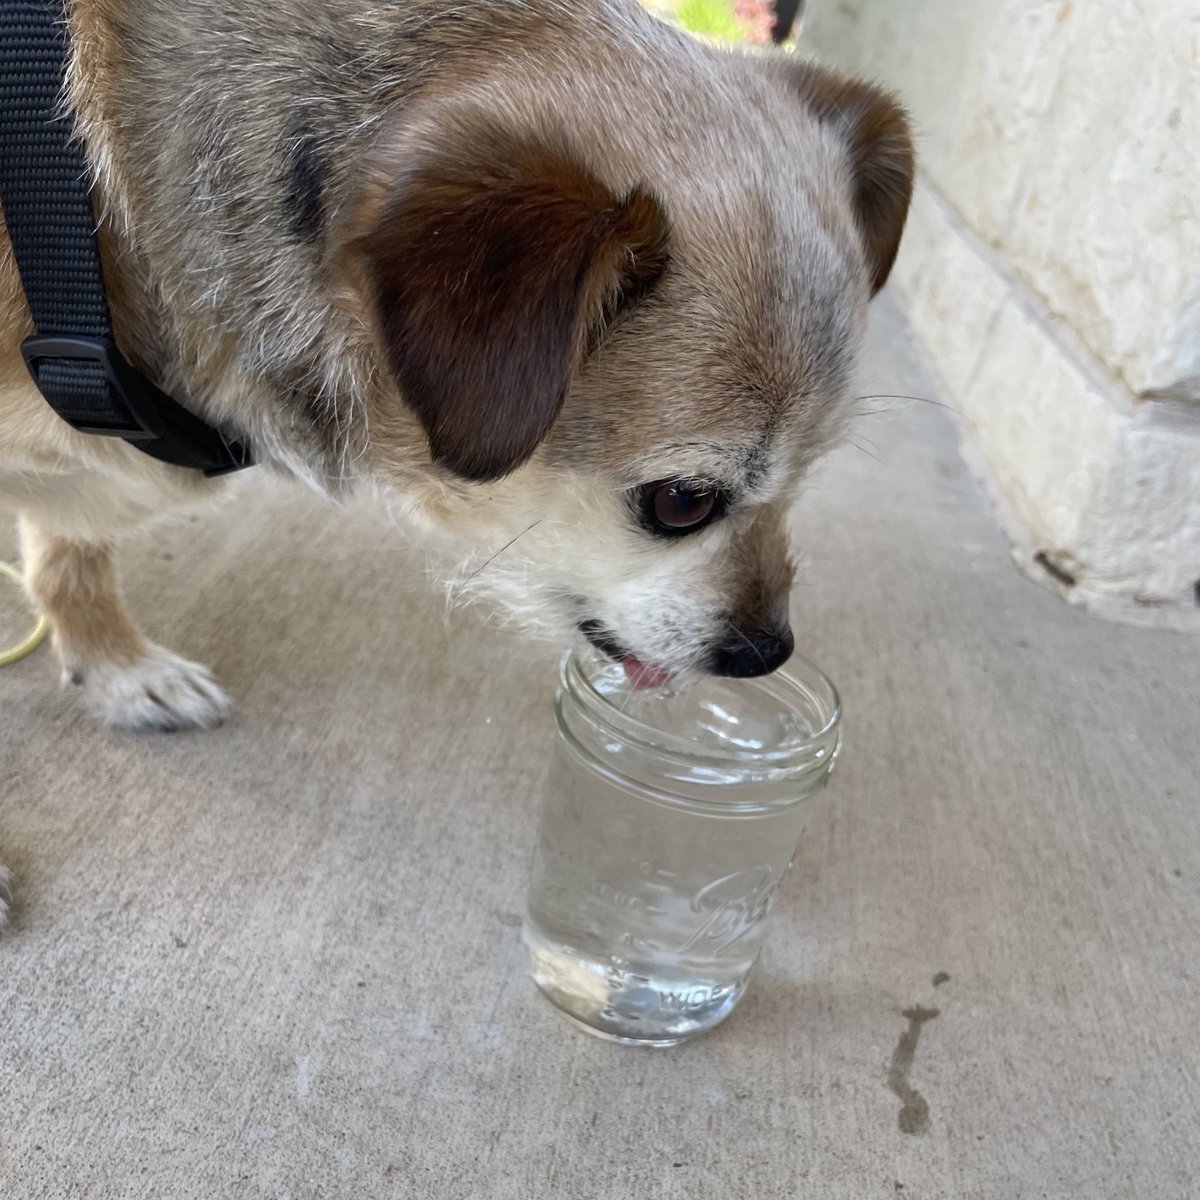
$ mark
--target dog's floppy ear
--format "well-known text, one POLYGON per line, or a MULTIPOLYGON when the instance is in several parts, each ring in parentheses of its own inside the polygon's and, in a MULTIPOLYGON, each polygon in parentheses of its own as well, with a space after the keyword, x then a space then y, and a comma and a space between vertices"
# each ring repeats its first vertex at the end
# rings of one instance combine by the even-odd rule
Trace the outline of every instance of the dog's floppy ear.
POLYGON ((884 286, 895 260, 911 199, 914 171, 914 150, 905 112, 889 94, 868 84, 849 79, 807 63, 793 62, 785 67, 789 82, 819 121, 835 130, 847 145, 854 193, 855 217, 864 242, 873 293, 884 286))
POLYGON ((422 422, 434 460, 466 479, 485 481, 501 477, 526 461, 551 429, 579 363, 613 314, 654 282, 665 266, 668 224, 658 200, 640 188, 617 196, 565 153, 499 137, 484 140, 487 148, 435 153, 399 181, 375 228, 358 242, 387 359, 401 393, 422 422))

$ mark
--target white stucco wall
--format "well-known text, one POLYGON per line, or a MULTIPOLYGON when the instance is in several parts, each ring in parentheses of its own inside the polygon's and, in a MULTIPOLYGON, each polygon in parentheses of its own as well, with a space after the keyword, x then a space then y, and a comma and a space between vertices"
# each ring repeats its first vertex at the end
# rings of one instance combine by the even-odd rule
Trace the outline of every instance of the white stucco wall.
POLYGON ((1143 620, 1189 624, 1197 618, 1195 585, 1200 578, 1200 0, 1154 0, 1140 5, 1094 0, 808 0, 801 47, 826 61, 883 83, 899 93, 914 114, 923 178, 894 279, 918 337, 964 417, 967 448, 985 468, 1023 561, 1052 585, 1061 586, 1033 561, 1041 554, 1077 580, 1062 590, 1080 603, 1143 620))

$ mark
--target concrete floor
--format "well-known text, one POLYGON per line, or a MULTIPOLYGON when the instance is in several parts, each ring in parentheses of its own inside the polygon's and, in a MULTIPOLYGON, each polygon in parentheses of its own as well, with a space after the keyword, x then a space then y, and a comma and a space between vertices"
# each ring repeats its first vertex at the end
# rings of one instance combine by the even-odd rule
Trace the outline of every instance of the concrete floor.
MULTIPOLYGON (((228 508, 214 523, 172 523, 130 545, 125 572, 132 601, 153 636, 213 666, 239 702, 237 718, 214 735, 130 739, 95 728, 55 687, 47 652, 0 673, 0 847, 19 885, 20 905, 0 944, 0 1195, 6 1200, 137 1198, 548 1198, 1062 1198, 1195 1197, 1200 1169, 1200 802, 1195 640, 1108 625, 1078 614, 1016 573, 981 492, 961 467, 951 421, 939 407, 914 402, 867 421, 810 484, 795 520, 808 565, 793 605, 801 646, 841 684, 848 712, 845 760, 812 815, 756 980, 741 1010, 712 1036, 669 1053, 618 1049, 575 1032, 546 1007, 525 978, 517 928, 546 762, 553 661, 464 616, 447 623, 422 590, 420 561, 369 520, 270 489, 258 509, 228 508)), ((932 395, 887 300, 878 311, 865 381, 875 390, 932 395)))

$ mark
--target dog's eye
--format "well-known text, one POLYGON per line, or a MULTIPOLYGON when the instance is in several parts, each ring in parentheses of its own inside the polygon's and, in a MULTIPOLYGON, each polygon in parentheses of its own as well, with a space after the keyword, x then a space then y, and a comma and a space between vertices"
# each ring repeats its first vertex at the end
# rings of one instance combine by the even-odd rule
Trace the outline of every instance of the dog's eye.
POLYGON ((667 536, 680 536, 696 531, 709 523, 723 511, 726 503, 725 494, 717 487, 692 480, 677 480, 651 484, 641 489, 641 506, 645 521, 654 532, 667 536))
POLYGON ((691 529, 708 520, 716 505, 716 492, 709 488, 702 488, 682 483, 675 483, 662 486, 655 490, 653 497, 653 513, 656 524, 668 530, 678 530, 691 529))

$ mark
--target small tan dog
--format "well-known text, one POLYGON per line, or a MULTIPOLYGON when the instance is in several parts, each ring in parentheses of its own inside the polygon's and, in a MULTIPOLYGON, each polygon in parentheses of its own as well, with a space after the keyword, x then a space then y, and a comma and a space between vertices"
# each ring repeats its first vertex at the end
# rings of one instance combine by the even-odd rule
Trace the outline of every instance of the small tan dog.
MULTIPOLYGON (((507 548, 470 582, 528 626, 561 638, 583 631, 645 685, 698 670, 748 676, 776 668, 791 651, 786 505, 803 470, 837 435, 868 300, 888 277, 912 190, 912 148, 903 115, 887 96, 788 58, 713 49, 654 19, 633 0, 327 1, 73 0, 69 98, 93 168, 115 333, 128 358, 185 405, 245 437, 261 463, 332 494, 366 486, 453 550, 462 581, 501 547, 507 548)), ((0 503, 18 511, 29 590, 49 616, 64 674, 102 719, 122 729, 210 727, 224 718, 228 701, 206 670, 145 640, 122 607, 112 557, 116 536, 173 505, 212 496, 223 485, 64 425, 34 390, 18 350, 31 325, 6 235, 0 224, 0 503)))

